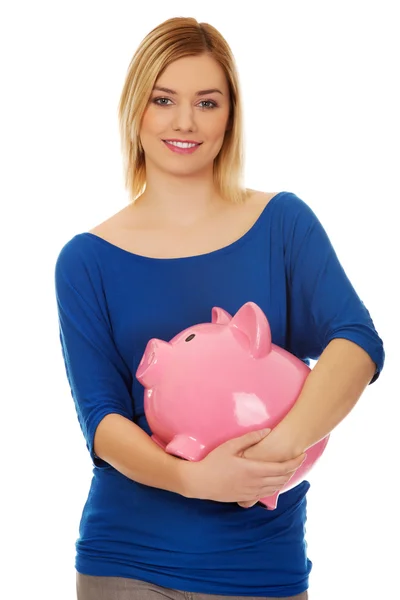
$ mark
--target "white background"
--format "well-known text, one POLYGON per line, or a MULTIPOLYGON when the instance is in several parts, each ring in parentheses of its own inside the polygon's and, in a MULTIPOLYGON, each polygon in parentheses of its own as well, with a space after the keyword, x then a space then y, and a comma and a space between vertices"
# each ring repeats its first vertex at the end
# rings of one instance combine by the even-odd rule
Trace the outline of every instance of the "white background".
POLYGON ((5 2, 1 9, 1 144, 2 378, 2 476, 1 515, 2 567, 1 596, 8 600, 36 597, 42 600, 71 600, 75 598, 74 544, 91 477, 91 462, 80 430, 67 383, 59 343, 53 276, 58 251, 72 236, 94 226, 126 205, 116 108, 128 65, 137 45, 152 28, 171 16, 191 16, 215 25, 230 43, 238 64, 245 104, 247 186, 266 191, 291 190, 311 205, 323 223, 352 282, 371 313, 388 355, 381 379, 366 390, 355 409, 335 431, 325 455, 310 476, 307 540, 313 565, 310 600, 368 600, 400 597, 398 578, 400 527, 396 488, 399 470, 398 434, 398 303, 395 291, 399 272, 398 227, 395 211, 399 202, 399 22, 394 1, 261 1, 200 3, 196 1, 143 2, 83 0, 63 2, 5 2))

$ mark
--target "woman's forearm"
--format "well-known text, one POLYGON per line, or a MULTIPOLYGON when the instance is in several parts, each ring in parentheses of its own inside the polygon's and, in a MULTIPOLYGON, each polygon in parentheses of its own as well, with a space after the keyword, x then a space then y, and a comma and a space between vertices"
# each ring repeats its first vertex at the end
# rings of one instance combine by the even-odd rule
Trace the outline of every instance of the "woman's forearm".
POLYGON ((371 380, 376 370, 376 365, 365 351, 359 346, 345 339, 338 338, 331 341, 325 349, 315 366, 309 375, 295 404, 283 419, 264 440, 246 452, 246 457, 262 459, 264 453, 268 459, 285 460, 301 454, 308 448, 329 434, 350 412, 371 380), (270 455, 273 448, 273 456, 270 455))
POLYGON ((185 495, 187 483, 185 476, 186 461, 180 459, 168 454, 151 440, 147 433, 131 421, 123 416, 113 413, 105 416, 96 429, 94 444, 94 450, 97 456, 112 466, 127 477, 142 484, 185 495))
MULTIPOLYGON (((376 368, 375 364, 364 350, 352 342, 342 339, 334 339, 326 348, 314 368, 310 373, 294 406, 265 439, 247 450, 244 455, 248 458, 280 462, 299 456, 309 447, 330 433, 345 417, 351 410, 372 378, 376 368)), ((192 493, 188 491, 186 462, 167 454, 152 441, 148 435, 132 422, 118 414, 109 414, 101 421, 95 435, 95 451, 98 456, 128 477, 140 483, 187 495, 192 493)))

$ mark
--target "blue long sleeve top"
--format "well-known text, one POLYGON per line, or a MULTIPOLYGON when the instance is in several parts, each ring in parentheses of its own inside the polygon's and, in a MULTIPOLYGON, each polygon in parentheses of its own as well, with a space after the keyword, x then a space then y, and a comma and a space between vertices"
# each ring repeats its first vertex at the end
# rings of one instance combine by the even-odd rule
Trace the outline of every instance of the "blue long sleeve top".
POLYGON ((134 376, 148 340, 153 337, 168 340, 192 324, 211 321, 211 309, 218 305, 233 315, 247 300, 257 303, 268 317, 273 341, 309 364, 310 359, 317 359, 332 338, 345 338, 361 346, 376 363, 375 382, 383 366, 384 349, 370 316, 345 273, 323 227, 310 207, 294 193, 280 191, 266 206, 256 222, 241 238, 225 247, 202 255, 180 258, 150 258, 129 252, 89 232, 77 234, 62 247, 54 267, 62 353, 78 419, 93 463, 93 473, 88 496, 83 509, 76 546, 75 568, 82 574, 136 578, 169 588, 209 594, 284 597, 298 594, 307 589, 312 564, 307 555, 305 538, 307 480, 281 495, 276 510, 270 511, 259 505, 245 511, 234 503, 224 503, 186 498, 174 493, 146 486, 133 481, 96 456, 93 446, 97 426, 107 414, 117 413, 131 420, 150 434, 143 407, 144 390, 134 376))

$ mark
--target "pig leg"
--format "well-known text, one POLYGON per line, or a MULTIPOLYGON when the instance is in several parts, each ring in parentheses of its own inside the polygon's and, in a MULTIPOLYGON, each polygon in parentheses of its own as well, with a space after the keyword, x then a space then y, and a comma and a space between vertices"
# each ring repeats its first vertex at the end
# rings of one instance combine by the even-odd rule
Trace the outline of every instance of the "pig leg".
POLYGON ((271 510, 275 509, 277 507, 279 492, 275 492, 273 495, 260 499, 260 501, 259 502, 271 510))
POLYGON ((165 450, 169 453, 191 461, 199 461, 207 454, 205 446, 197 439, 195 437, 184 434, 177 434, 166 447, 165 450))

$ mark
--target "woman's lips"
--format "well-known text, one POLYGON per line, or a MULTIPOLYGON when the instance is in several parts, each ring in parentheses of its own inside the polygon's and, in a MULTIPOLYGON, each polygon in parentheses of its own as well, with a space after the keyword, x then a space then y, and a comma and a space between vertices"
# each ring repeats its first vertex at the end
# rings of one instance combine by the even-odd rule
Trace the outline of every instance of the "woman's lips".
POLYGON ((167 141, 163 140, 163 143, 173 152, 181 154, 192 154, 199 148, 201 144, 196 144, 195 146, 183 148, 175 145, 167 141))

